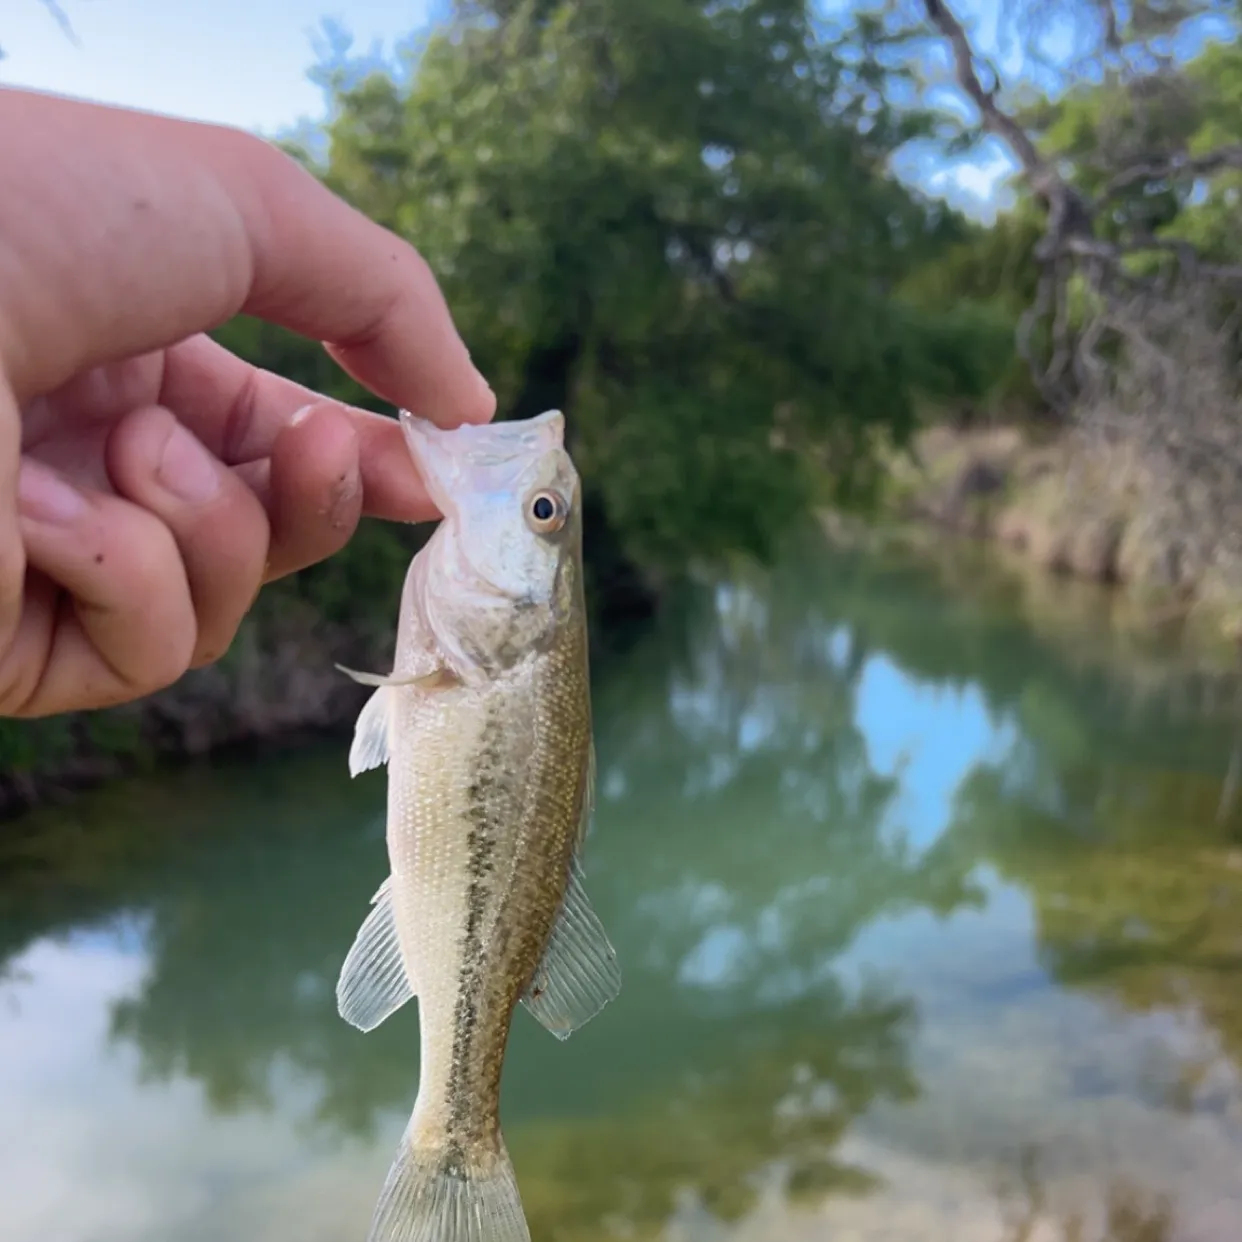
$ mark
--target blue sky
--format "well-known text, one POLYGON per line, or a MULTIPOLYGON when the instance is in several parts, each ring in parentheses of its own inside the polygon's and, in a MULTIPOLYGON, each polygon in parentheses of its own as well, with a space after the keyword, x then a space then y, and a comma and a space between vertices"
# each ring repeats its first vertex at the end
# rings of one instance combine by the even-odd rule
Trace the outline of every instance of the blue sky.
POLYGON ((77 38, 71 42, 40 0, 4 0, 0 26, 0 44, 6 55, 0 63, 0 81, 272 133, 323 110, 320 93, 305 75, 315 56, 311 37, 324 17, 341 19, 354 34, 359 51, 379 40, 390 46, 426 21, 428 0, 58 0, 77 38))
MULTIPOLYGON (((432 0, 58 0, 77 38, 70 40, 40 0, 4 0, 0 26, 0 82, 243 127, 271 135, 324 112, 321 94, 306 76, 315 58, 314 36, 324 18, 340 21, 355 37, 355 51, 367 51, 377 43, 388 51, 426 22, 432 0)), ((901 171, 961 207, 987 218, 995 208, 994 189, 1011 166, 999 145, 948 168, 943 163, 907 160, 901 171)), ((985 47, 993 43, 999 0, 959 0, 958 11, 971 20, 985 47)))

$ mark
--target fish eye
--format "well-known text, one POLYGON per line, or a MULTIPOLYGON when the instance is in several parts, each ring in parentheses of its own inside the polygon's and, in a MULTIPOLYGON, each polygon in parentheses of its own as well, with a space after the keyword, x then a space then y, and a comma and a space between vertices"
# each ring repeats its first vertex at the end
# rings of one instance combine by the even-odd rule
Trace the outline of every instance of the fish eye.
POLYGON ((558 530, 564 525, 567 515, 567 507, 565 502, 556 492, 545 490, 534 493, 528 504, 529 525, 538 533, 548 534, 558 530))

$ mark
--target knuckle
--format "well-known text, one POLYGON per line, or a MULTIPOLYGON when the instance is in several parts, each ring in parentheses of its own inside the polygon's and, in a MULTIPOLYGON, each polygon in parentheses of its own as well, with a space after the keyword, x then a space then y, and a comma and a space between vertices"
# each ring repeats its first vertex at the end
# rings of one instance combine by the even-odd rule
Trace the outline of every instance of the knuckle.
POLYGON ((30 643, 22 643, 21 622, 25 596, 25 555, 19 539, 0 547, 0 715, 11 716, 21 715, 37 691, 47 660, 46 643, 42 651, 30 650, 30 643))
POLYGON ((29 708, 35 697, 42 681, 48 658, 44 652, 43 658, 36 660, 25 658, 19 659, 0 657, 0 717, 21 717, 29 714, 29 708))
POLYGON ((262 586, 266 560, 262 557, 245 565, 235 565, 228 574, 212 575, 200 574, 192 591, 197 621, 194 646, 190 658, 190 668, 212 663, 224 655, 233 642, 262 586))
POLYGON ((202 590, 196 593, 197 630, 192 659, 194 665, 211 662, 223 655, 234 639, 262 584, 263 564, 244 574, 235 575, 226 589, 202 590))
POLYGON ((134 696, 147 695, 170 686, 184 674, 191 665, 196 632, 192 625, 179 624, 175 625, 148 625, 139 645, 142 660, 134 662, 137 666, 128 670, 126 680, 134 696))
POLYGON ((119 598, 128 601, 134 633, 126 640, 134 654, 131 667, 124 670, 127 681, 137 693, 149 693, 173 683, 188 668, 195 647, 197 627, 181 557, 174 536, 160 523, 150 523, 140 537, 129 541, 120 571, 125 579, 117 584, 119 598))
POLYGON ((228 651, 237 635, 241 623, 240 618, 237 623, 232 625, 218 625, 211 630, 200 632, 197 646, 191 657, 189 667, 195 669, 205 667, 214 663, 223 657, 228 651))
POLYGON ((91 608, 79 602, 77 606, 79 615, 99 654, 123 689, 113 697, 117 702, 154 693, 176 682, 190 666, 197 631, 191 617, 176 615, 166 607, 142 607, 139 602, 128 615, 110 616, 106 628, 95 625, 89 615, 91 608))
POLYGON ((144 669, 145 676, 139 690, 142 695, 150 694, 166 688, 178 681, 191 666, 193 654, 193 635, 191 631, 184 642, 166 646, 163 658, 154 658, 149 668, 144 669))
POLYGON ((32 624, 23 624, 0 646, 0 716, 26 717, 40 713, 32 710, 42 688, 51 661, 58 594, 55 587, 45 581, 37 584, 26 602, 32 624))
POLYGON ((126 585, 154 592, 168 586, 170 576, 177 576, 182 572, 181 557, 175 537, 164 523, 148 515, 143 515, 145 519, 140 529, 133 530, 125 546, 124 571, 130 580, 126 585))
POLYGON ((234 394, 224 415, 221 442, 224 461, 231 463, 245 460, 251 455, 249 442, 254 428, 258 397, 259 371, 250 368, 245 374, 241 384, 234 394))

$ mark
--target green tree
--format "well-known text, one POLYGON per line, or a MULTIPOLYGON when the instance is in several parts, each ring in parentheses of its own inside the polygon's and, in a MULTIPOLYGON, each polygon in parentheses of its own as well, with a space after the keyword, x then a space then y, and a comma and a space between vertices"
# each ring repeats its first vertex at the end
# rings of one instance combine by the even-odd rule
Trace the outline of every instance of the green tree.
POLYGON ((1236 69, 1231 45, 1239 29, 1237 0, 1025 0, 1003 8, 1000 39, 1020 46, 1018 82, 1006 82, 962 17, 948 0, 893 0, 886 5, 891 29, 908 35, 916 62, 929 80, 935 76, 926 53, 930 35, 950 67, 954 108, 944 114, 952 145, 962 148, 984 135, 1005 145, 1020 171, 1022 188, 1041 216, 1041 234, 1031 251, 1039 278, 1019 326, 1018 343, 1047 402, 1067 414, 1104 402, 1117 370, 1153 346, 1165 352, 1166 370, 1192 370, 1195 363, 1161 338, 1160 312, 1172 299, 1188 305, 1210 302, 1218 320, 1236 306, 1240 267, 1177 226, 1187 212, 1212 198, 1211 183, 1224 174, 1220 200, 1230 202, 1232 170, 1242 169, 1242 147, 1232 139, 1236 69), (961 124, 962 104, 970 120, 961 124))
POLYGON ((855 37, 852 56, 818 30, 805 3, 777 0, 731 5, 584 0, 473 6, 427 41, 411 74, 374 75, 337 93, 325 180, 366 212, 417 242, 440 277, 473 351, 497 387, 504 412, 521 418, 553 405, 568 410, 574 450, 604 519, 629 559, 659 578, 678 573, 693 556, 767 551, 780 527, 804 510, 815 486, 812 450, 849 486, 865 480, 869 449, 877 437, 909 428, 911 386, 927 375, 932 332, 893 295, 912 263, 962 227, 942 210, 899 185, 887 172, 888 157, 922 122, 894 114, 880 89, 883 74, 855 37))
MULTIPOLYGON (((330 95, 326 133, 288 146, 360 210, 412 240, 430 260, 477 360, 498 389, 503 416, 524 417, 556 405, 567 410, 572 451, 584 477, 588 594, 601 640, 614 619, 648 613, 664 587, 700 560, 767 552, 832 478, 840 496, 865 496, 877 473, 876 445, 911 429, 915 393, 977 392, 989 384, 997 320, 972 304, 950 311, 903 296, 901 284, 914 267, 967 233, 962 220, 896 181, 890 156, 925 124, 921 115, 889 106, 889 81, 869 25, 829 31, 805 0, 751 0, 723 5, 705 0, 530 0, 462 7, 390 65, 351 56, 330 29, 318 75, 330 95)), ((374 648, 391 629, 401 573, 425 532, 368 522, 342 554, 265 592, 238 645, 260 656, 318 631, 315 665, 373 659, 342 649, 354 640, 374 648)), ((377 404, 331 365, 316 344, 242 318, 223 326, 216 336, 242 356, 348 401, 377 404)), ((250 673, 191 677, 166 700, 209 686, 213 712, 250 673)), ((12 753, 30 751, 20 729, 12 753)))
POLYGON ((963 405, 972 397, 984 397, 989 408, 1003 407, 1009 413, 1038 414, 1043 406, 1029 370, 1013 345, 1023 316, 1037 297, 1040 273, 1034 252, 1044 229, 1040 211, 1029 198, 1023 198, 1013 210, 1002 215, 990 227, 977 226, 914 269, 901 286, 902 296, 921 313, 947 317, 951 338, 961 342, 962 350, 945 349, 937 354, 943 366, 957 365, 950 381, 938 389, 922 386, 958 419, 971 411, 963 405))

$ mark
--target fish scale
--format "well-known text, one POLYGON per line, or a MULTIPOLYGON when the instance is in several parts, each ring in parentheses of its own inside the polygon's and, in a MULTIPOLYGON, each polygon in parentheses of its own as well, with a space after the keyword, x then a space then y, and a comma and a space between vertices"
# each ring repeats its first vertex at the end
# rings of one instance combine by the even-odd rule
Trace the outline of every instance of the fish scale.
POLYGON ((563 446, 563 417, 554 411, 529 420, 441 431, 403 412, 402 423, 414 460, 445 518, 410 566, 402 596, 392 673, 351 675, 376 689, 358 719, 349 761, 352 775, 388 763, 388 879, 382 884, 343 964, 337 991, 340 1014, 364 1032, 377 1026, 414 995, 419 996, 420 1070, 417 1098, 374 1214, 368 1242, 526 1242, 529 1235, 499 1121, 500 1084, 512 1017, 519 1002, 562 1040, 591 1018, 619 991, 620 975, 614 951, 583 890, 580 851, 592 810, 594 776, 578 476, 563 446))

